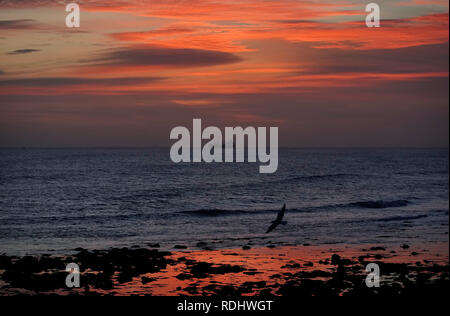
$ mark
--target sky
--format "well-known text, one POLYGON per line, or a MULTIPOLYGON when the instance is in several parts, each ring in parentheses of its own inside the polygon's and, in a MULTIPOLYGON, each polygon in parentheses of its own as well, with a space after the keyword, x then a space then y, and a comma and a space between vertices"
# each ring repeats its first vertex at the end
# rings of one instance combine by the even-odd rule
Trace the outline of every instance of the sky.
POLYGON ((381 10, 381 28, 367 28, 365 6, 371 1, 339 0, 304 1, 300 0, 156 0, 147 1, 115 0, 77 1, 81 9, 81 28, 65 27, 65 4, 72 1, 0 0, 0 147, 135 146, 170 146, 169 131, 176 126, 192 127, 193 118, 201 118, 204 126, 279 126, 279 145, 290 147, 448 147, 449 115, 449 9, 447 0, 378 0, 381 10))

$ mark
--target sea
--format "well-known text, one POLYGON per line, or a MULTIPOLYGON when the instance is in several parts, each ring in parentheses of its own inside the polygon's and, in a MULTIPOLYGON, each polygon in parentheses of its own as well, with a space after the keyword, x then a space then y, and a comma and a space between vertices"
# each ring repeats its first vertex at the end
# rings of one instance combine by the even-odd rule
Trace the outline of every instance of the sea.
POLYGON ((449 150, 445 149, 351 149, 281 148, 279 154, 279 168, 275 174, 259 174, 259 163, 175 163, 171 161, 168 148, 28 148, 0 149, 0 252, 11 255, 38 254, 69 254, 79 247, 89 249, 159 245, 164 249, 170 250, 185 246, 192 250, 205 248, 214 249, 287 245, 322 245, 403 244, 449 242, 449 150), (287 223, 266 234, 267 229, 284 204, 287 208, 284 219, 287 223))

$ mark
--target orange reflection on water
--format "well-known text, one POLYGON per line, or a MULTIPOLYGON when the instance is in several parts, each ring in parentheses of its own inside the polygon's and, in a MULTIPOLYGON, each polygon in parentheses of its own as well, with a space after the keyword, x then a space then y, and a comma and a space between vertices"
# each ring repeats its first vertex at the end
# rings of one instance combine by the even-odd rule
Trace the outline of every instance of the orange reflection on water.
MULTIPOLYGON (((378 261, 416 265, 416 262, 430 264, 449 264, 448 244, 444 243, 425 245, 416 245, 405 250, 399 246, 386 248, 385 250, 370 250, 371 244, 358 247, 349 247, 345 246, 332 248, 325 246, 286 246, 274 248, 256 248, 248 250, 236 249, 197 251, 181 251, 173 253, 172 259, 177 260, 184 257, 189 260, 194 260, 198 262, 208 262, 217 265, 225 264, 242 266, 247 270, 237 273, 213 274, 203 278, 192 278, 185 280, 179 280, 176 276, 182 273, 189 273, 184 260, 174 265, 168 265, 166 269, 160 272, 148 274, 135 278, 131 282, 116 286, 111 294, 120 295, 206 295, 213 293, 201 288, 213 285, 238 287, 247 282, 265 282, 263 288, 267 288, 284 283, 284 276, 301 271, 309 271, 318 270, 332 272, 335 267, 329 263, 332 254, 337 254, 341 257, 358 261, 358 256, 370 256, 364 260, 367 262, 378 261), (142 277, 150 278, 149 283, 143 284, 142 277)), ((254 295, 259 293, 254 291, 243 295, 254 295)))

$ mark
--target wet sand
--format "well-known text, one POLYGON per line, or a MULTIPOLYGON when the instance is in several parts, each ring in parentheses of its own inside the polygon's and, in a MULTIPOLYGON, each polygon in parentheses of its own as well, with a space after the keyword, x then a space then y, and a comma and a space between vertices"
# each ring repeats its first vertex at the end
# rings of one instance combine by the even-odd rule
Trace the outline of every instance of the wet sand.
POLYGON ((396 295, 449 294, 449 256, 447 242, 424 245, 397 245, 383 246, 377 245, 351 246, 291 246, 213 250, 190 250, 180 246, 175 252, 162 251, 157 248, 114 248, 102 251, 94 250, 76 249, 73 255, 56 257, 47 255, 19 257, 0 255, 0 295, 51 295, 135 295, 174 296, 178 295, 197 296, 203 295, 236 296, 291 296, 396 295), (65 285, 66 275, 65 266, 72 262, 79 265, 81 287, 69 289, 65 285), (380 287, 367 287, 365 281, 368 274, 365 270, 367 263, 377 263, 380 268, 380 287))

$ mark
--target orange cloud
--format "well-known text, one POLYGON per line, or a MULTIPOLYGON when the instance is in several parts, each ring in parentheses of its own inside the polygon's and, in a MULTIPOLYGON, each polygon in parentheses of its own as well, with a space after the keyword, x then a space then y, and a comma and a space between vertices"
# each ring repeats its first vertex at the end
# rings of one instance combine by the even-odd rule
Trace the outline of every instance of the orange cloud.
POLYGON ((124 42, 158 45, 163 46, 217 50, 229 52, 245 52, 252 51, 249 42, 256 40, 280 39, 292 42, 309 42, 316 43, 316 48, 369 49, 389 49, 441 43, 448 41, 449 31, 449 18, 448 13, 435 14, 405 19, 383 20, 381 28, 371 29, 365 26, 365 13, 361 11, 327 11, 321 12, 320 17, 346 15, 358 17, 353 22, 322 22, 307 20, 309 15, 277 14, 277 10, 271 12, 271 5, 253 11, 249 14, 245 11, 233 12, 233 22, 227 22, 219 23, 224 17, 222 12, 216 14, 212 12, 202 24, 197 21, 190 24, 191 17, 186 17, 181 28, 179 20, 160 29, 154 29, 145 31, 117 33, 110 34, 114 39, 124 42))
MULTIPOLYGON (((114 94, 159 92, 168 94, 181 93, 233 93, 282 92, 287 88, 302 91, 324 87, 356 86, 360 84, 376 84, 380 81, 419 80, 426 78, 448 76, 448 70, 409 63, 405 69, 392 70, 397 62, 384 63, 380 60, 369 68, 353 69, 374 59, 374 55, 361 57, 360 52, 383 51, 378 54, 390 55, 394 50, 448 43, 448 12, 418 16, 411 18, 383 20, 381 28, 369 29, 364 24, 365 13, 362 5, 326 2, 283 0, 178 1, 156 0, 149 3, 134 1, 87 1, 82 4, 82 10, 89 10, 91 15, 101 15, 106 12, 146 17, 133 27, 133 19, 123 31, 103 29, 97 36, 104 40, 96 55, 78 59, 83 62, 73 67, 62 67, 53 73, 61 77, 85 76, 94 80, 86 83, 75 82, 61 86, 34 86, 17 82, 7 85, 8 89, 2 89, 1 94, 27 93, 50 94, 68 93, 99 94, 109 93, 114 94), (95 80, 100 74, 104 77, 163 77, 167 80, 148 83, 127 81, 105 84, 95 80), (344 70, 337 68, 333 63, 341 66, 344 70), (345 51, 347 56, 339 56, 345 51)), ((178 105, 206 106, 205 100, 174 99, 178 105)), ((401 63, 403 57, 398 54, 394 58, 401 63)), ((68 65, 73 65, 73 60, 67 60, 68 65)), ((10 28, 13 22, 5 22, 10 28)))

